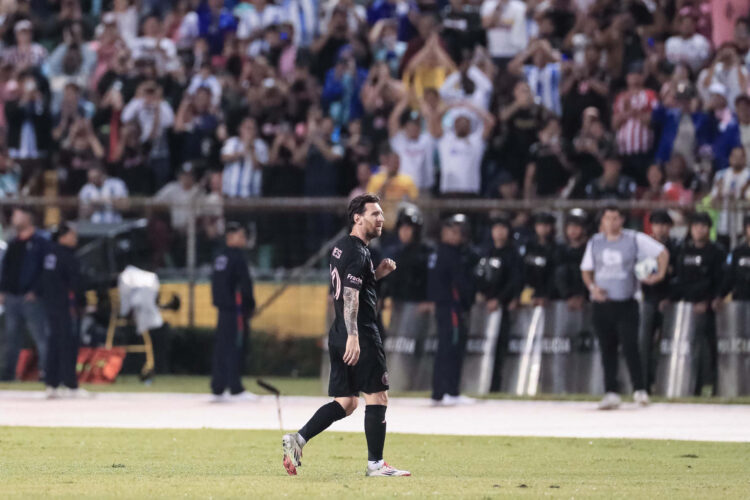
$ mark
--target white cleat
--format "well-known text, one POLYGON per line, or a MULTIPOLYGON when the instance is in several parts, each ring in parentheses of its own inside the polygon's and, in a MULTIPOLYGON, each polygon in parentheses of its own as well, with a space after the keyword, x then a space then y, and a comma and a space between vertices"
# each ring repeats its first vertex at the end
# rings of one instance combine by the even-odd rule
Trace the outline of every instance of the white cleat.
POLYGON ((296 438, 296 434, 285 434, 282 439, 283 461, 283 466, 289 475, 297 475, 296 467, 301 466, 302 448, 296 438))
POLYGON ((67 387, 61 390, 61 396, 66 398, 75 399, 89 399, 94 397, 94 393, 82 388, 78 388, 72 389, 67 387))
POLYGON ((476 399, 461 395, 454 396, 450 395, 446 395, 443 397, 442 404, 446 406, 472 405, 477 403, 476 399))
POLYGON ((58 393, 58 389, 50 386, 49 386, 45 388, 45 398, 49 400, 54 399, 58 399, 61 397, 59 391, 58 393))
POLYGON ((621 397, 617 393, 611 392, 607 392, 598 405, 598 410, 611 410, 619 408, 621 401, 621 397))
POLYGON ((444 406, 443 405, 444 399, 431 399, 431 406, 436 407, 444 406))
POLYGON ((228 397, 231 402, 255 402, 259 401, 260 397, 253 393, 245 391, 237 394, 233 394, 228 397))
POLYGON ((633 393, 633 398, 635 403, 639 405, 644 407, 650 405, 650 400, 648 394, 645 390, 638 390, 633 393))
POLYGON ((211 397, 210 402, 213 403, 221 403, 228 402, 227 396, 224 395, 226 394, 212 394, 211 397))
POLYGON ((390 477, 407 476, 411 476, 411 473, 409 471, 397 469, 389 465, 384 461, 383 464, 380 468, 372 470, 368 467, 366 471, 366 476, 371 477, 390 477))

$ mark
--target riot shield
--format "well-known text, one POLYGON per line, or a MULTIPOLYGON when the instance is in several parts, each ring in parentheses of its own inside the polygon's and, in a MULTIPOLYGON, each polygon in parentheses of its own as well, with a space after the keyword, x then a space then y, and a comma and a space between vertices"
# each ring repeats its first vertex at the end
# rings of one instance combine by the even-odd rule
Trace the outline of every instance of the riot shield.
POLYGON ((750 324, 750 302, 744 301, 733 301, 723 306, 717 313, 718 367, 718 395, 724 397, 750 396, 750 329, 746 326, 750 324))
POLYGON ((542 339, 545 326, 545 311, 543 307, 539 306, 532 308, 520 308, 512 314, 507 348, 505 357, 502 361, 501 391, 517 395, 535 395, 539 387, 539 377, 541 369, 542 339))
POLYGON ((418 302, 403 302, 393 301, 391 308, 391 317, 384 343, 388 368, 390 389, 394 391, 404 391, 413 390, 418 369, 418 346, 427 335, 431 321, 432 313, 418 311, 418 302))
POLYGON ((476 394, 489 394, 494 369, 498 338, 502 319, 502 309, 487 313, 486 303, 482 302, 474 304, 469 317, 469 329, 462 369, 461 380, 461 392, 476 394))
POLYGON ((665 309, 662 336, 659 348, 659 356, 656 375, 655 394, 671 398, 691 396, 695 388, 699 356, 696 339, 696 320, 692 304, 687 302, 680 302, 670 305, 665 309))

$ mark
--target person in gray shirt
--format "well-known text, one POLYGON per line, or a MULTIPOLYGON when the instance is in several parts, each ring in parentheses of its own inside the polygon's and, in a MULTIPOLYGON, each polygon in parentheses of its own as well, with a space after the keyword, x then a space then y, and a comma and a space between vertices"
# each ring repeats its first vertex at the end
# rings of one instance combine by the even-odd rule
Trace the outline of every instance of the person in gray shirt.
POLYGON ((593 323, 600 344, 605 381, 605 395, 599 405, 599 409, 614 409, 620 406, 621 399, 618 393, 618 345, 622 347, 633 387, 635 403, 646 406, 649 402, 642 370, 638 344, 639 308, 634 297, 638 289, 638 281, 635 275, 635 265, 645 258, 656 258, 658 265, 657 271, 643 280, 644 284, 652 285, 664 279, 668 266, 669 255, 664 245, 643 233, 623 228, 624 213, 618 207, 606 207, 601 216, 600 232, 589 240, 580 266, 583 280, 589 290, 593 306, 593 323))

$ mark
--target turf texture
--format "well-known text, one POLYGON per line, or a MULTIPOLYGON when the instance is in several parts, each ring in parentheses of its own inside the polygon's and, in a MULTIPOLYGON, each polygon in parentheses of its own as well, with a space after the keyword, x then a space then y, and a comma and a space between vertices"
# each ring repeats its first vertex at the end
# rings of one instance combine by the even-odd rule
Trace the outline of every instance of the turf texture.
POLYGON ((280 433, 268 431, 186 430, 145 430, 2 427, 0 431, 0 496, 4 498, 305 498, 391 498, 396 497, 493 498, 497 497, 608 498, 747 498, 750 493, 750 444, 664 441, 434 436, 391 434, 386 444, 386 458, 398 467, 411 469, 412 478, 367 478, 363 475, 366 455, 364 435, 346 433, 325 433, 306 445, 299 477, 288 477, 281 466, 280 433))

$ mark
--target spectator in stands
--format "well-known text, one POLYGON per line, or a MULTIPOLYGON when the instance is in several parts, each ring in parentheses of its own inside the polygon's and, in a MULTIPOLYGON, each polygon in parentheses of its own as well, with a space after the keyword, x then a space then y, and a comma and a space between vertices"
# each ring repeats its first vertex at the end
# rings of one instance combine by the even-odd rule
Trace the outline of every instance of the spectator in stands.
POLYGON ((127 49, 127 46, 119 34, 117 27, 116 16, 111 11, 102 16, 102 23, 100 27, 101 31, 96 40, 89 43, 89 47, 95 54, 95 65, 90 84, 91 89, 96 89, 102 76, 106 74, 114 65, 119 55, 122 51, 127 49))
POLYGON ((728 104, 726 86, 721 83, 715 82, 709 87, 709 98, 705 106, 708 117, 710 135, 712 139, 710 144, 713 161, 713 170, 717 171, 726 168, 731 150, 739 144, 738 122, 728 104))
POLYGON ((204 168, 216 164, 218 149, 217 129, 220 123, 219 118, 213 111, 211 101, 211 91, 205 87, 199 87, 193 95, 185 94, 176 115, 174 128, 175 138, 179 145, 179 152, 178 159, 183 162, 194 162, 197 167, 204 168))
POLYGON ((453 103, 445 111, 456 108, 457 112, 453 114, 453 123, 449 130, 443 130, 442 115, 433 114, 430 126, 431 132, 437 143, 437 148, 440 165, 440 192, 442 196, 474 196, 479 195, 481 187, 481 163, 486 146, 486 142, 492 131, 495 122, 493 116, 470 103, 453 103), (481 120, 480 124, 473 125, 476 120, 481 120))
POLYGON ((364 161, 362 161, 357 164, 356 171, 356 176, 357 184, 350 192, 348 196, 349 200, 366 193, 370 180, 372 177, 372 170, 369 163, 364 161))
POLYGON ((550 111, 536 103, 528 83, 524 81, 518 81, 513 88, 513 100, 511 104, 500 109, 499 116, 504 130, 505 139, 501 151, 500 167, 510 173, 520 183, 525 177, 525 168, 530 159, 529 152, 531 145, 537 141, 538 134, 550 117, 550 111))
POLYGON ((50 120, 48 107, 34 75, 30 72, 21 72, 18 78, 17 83, 5 103, 5 113, 8 126, 7 143, 10 150, 11 157, 20 160, 36 160, 46 158, 51 147, 50 134, 50 120))
POLYGON ((380 148, 379 155, 381 165, 377 173, 370 178, 367 187, 367 192, 376 194, 380 197, 385 216, 384 230, 390 231, 395 227, 398 202, 405 201, 416 201, 419 195, 418 189, 412 178, 408 175, 400 173, 400 156, 386 143, 380 148))
POLYGON ((32 28, 32 24, 27 18, 19 21, 14 25, 13 29, 15 36, 16 45, 5 48, 2 52, 2 58, 4 62, 12 65, 18 71, 22 71, 28 69, 40 68, 46 64, 47 50, 39 44, 33 42, 32 28))
MULTIPOLYGON (((688 203, 693 202, 694 189, 698 187, 693 184, 694 179, 690 179, 690 173, 685 158, 679 154, 674 154, 666 166, 665 171, 666 175, 664 187, 664 194, 666 200, 684 203, 688 203)), ((678 224, 679 219, 674 222, 678 224)))
POLYGON ((402 172, 412 179, 422 194, 429 192, 434 185, 435 175, 434 157, 435 153, 435 141, 428 131, 422 131, 422 119, 425 118, 428 124, 431 119, 431 111, 422 100, 419 101, 421 114, 415 110, 409 109, 410 100, 414 100, 414 94, 410 96, 404 95, 394 108, 389 118, 388 124, 391 148, 399 157, 402 172))
POLYGON ((7 150, 0 150, 0 198, 8 198, 17 196, 21 191, 21 167, 8 156, 7 150))
POLYGON ((335 67, 327 72, 322 94, 322 103, 328 114, 333 118, 335 123, 339 126, 361 117, 363 110, 360 98, 360 93, 367 76, 367 70, 358 67, 352 47, 347 45, 340 49, 335 67))
POLYGON ((122 123, 129 123, 134 121, 139 124, 141 131, 140 141, 144 144, 149 143, 149 164, 153 172, 155 187, 159 188, 168 182, 171 176, 171 172, 169 160, 169 150, 167 146, 167 132, 172 126, 174 122, 174 114, 172 108, 163 98, 163 88, 154 81, 146 81, 139 86, 134 99, 129 102, 122 111, 122 123))
POLYGON ((527 23, 526 14, 527 8, 522 0, 484 0, 481 6, 482 26, 486 31, 488 51, 493 60, 502 71, 513 58, 527 47, 528 41, 527 23))
POLYGON ((124 205, 129 194, 126 185, 121 179, 107 176, 105 170, 100 164, 88 170, 88 183, 84 185, 79 194, 80 208, 80 219, 88 219, 95 223, 111 224, 122 221, 122 216, 119 211, 124 205))
POLYGON ((678 20, 679 34, 669 38, 666 43, 666 53, 668 60, 674 64, 684 63, 688 65, 694 73, 697 71, 709 60, 711 53, 711 43, 706 37, 696 32, 696 22, 692 14, 681 14, 678 20))
POLYGON ((15 368, 24 337, 23 327, 27 328, 35 344, 39 358, 39 366, 42 367, 40 375, 43 380, 46 364, 47 330, 43 307, 38 296, 40 292, 40 278, 45 253, 48 246, 48 237, 43 233, 36 229, 32 213, 28 207, 18 206, 13 209, 11 220, 15 235, 9 242, 2 263, 0 274, 0 300, 5 310, 5 351, 3 371, 0 375, 0 380, 11 381, 15 379, 15 368))
POLYGON ((138 12, 134 0, 114 0, 113 5, 113 12, 116 18, 119 33, 125 42, 129 43, 137 37, 138 33, 138 12))
MULTIPOLYGON (((746 152, 750 151, 750 96, 743 94, 738 96, 735 102, 738 125, 739 143, 742 145, 746 152)), ((748 158, 748 166, 750 166, 750 155, 746 155, 748 158)))
POLYGON ((572 197, 583 197, 579 189, 586 186, 590 182, 601 174, 604 160, 615 155, 615 146, 611 136, 607 131, 596 108, 590 107, 583 111, 581 122, 582 126, 580 131, 573 141, 573 149, 570 160, 576 165, 578 180, 572 197))
POLYGON ((617 141, 617 149, 624 165, 624 172, 635 179, 642 185, 646 183, 646 170, 652 159, 651 154, 654 136, 653 131, 649 126, 652 112, 658 101, 654 91, 644 87, 643 68, 641 64, 632 64, 629 68, 626 76, 627 88, 615 98, 612 128, 615 132, 617 141))
POLYGON ((450 74, 443 83, 440 89, 440 94, 445 103, 450 103, 456 101, 461 101, 468 100, 474 105, 484 110, 488 110, 492 95, 493 85, 490 79, 473 61, 473 55, 471 51, 465 51, 462 55, 463 61, 457 71, 450 74))
POLYGON ((247 117, 239 125, 239 134, 226 140, 221 150, 221 160, 224 165, 223 180, 223 193, 230 198, 246 198, 262 196, 263 169, 270 159, 267 145, 258 135, 258 129, 255 119, 247 117))
POLYGON ((141 36, 128 42, 134 60, 150 60, 155 62, 157 69, 161 72, 170 72, 175 70, 179 65, 176 49, 173 41, 164 37, 163 25, 159 17, 155 14, 150 14, 141 22, 141 36))
POLYGON ((524 78, 535 96, 543 106, 559 116, 562 111, 560 96, 560 89, 562 81, 561 64, 561 55, 544 39, 537 39, 529 44, 527 49, 515 56, 508 66, 508 71, 524 78))
POLYGON ((556 118, 551 118, 539 133, 539 141, 530 148, 531 162, 527 165, 524 186, 524 198, 529 199, 541 197, 557 197, 566 185, 574 167, 569 162, 565 153, 565 145, 561 133, 560 121, 556 118))
POLYGON ((77 83, 73 82, 69 82, 65 86, 59 106, 59 109, 53 111, 52 123, 53 121, 52 138, 56 141, 62 141, 67 137, 76 122, 82 119, 86 120, 92 117, 94 112, 94 105, 81 96, 81 89, 77 83))
POLYGON ((178 37, 182 44, 187 44, 195 37, 199 36, 205 38, 208 43, 210 54, 215 56, 221 54, 224 48, 225 40, 237 30, 237 21, 223 0, 209 0, 202 3, 196 11, 197 16, 192 17, 189 12, 185 17, 180 27, 178 37))
POLYGON ((729 224, 729 211, 725 208, 724 203, 747 199, 750 185, 750 169, 747 165, 746 151, 741 145, 733 148, 729 157, 729 167, 716 173, 710 195, 714 206, 720 209, 717 230, 718 239, 726 249, 730 247, 729 243, 733 232, 736 235, 742 233, 742 222, 739 217, 735 218, 733 230, 729 224))
POLYGON ((611 156, 603 160, 603 173, 600 177, 587 185, 585 191, 587 199, 619 199, 624 200, 634 198, 636 190, 636 184, 634 180, 622 173, 622 161, 617 156, 611 156))
POLYGON ((373 51, 373 57, 376 62, 384 62, 387 66, 392 76, 396 76, 404 53, 407 46, 405 42, 398 40, 398 29, 397 22, 392 19, 381 19, 371 28, 368 38, 373 51))
MULTIPOLYGON (((661 201, 664 197, 664 188, 665 176, 662 166, 656 163, 652 163, 648 168, 646 173, 647 185, 638 188, 637 195, 638 199, 649 201, 661 201)), ((643 232, 652 236, 651 223, 651 217, 652 212, 646 211, 637 214, 642 217, 643 228, 643 232)))
POLYGON ((588 108, 593 108, 599 111, 600 116, 610 116, 609 106, 610 80, 608 73, 601 67, 601 52, 596 45, 588 45, 584 52, 584 60, 580 63, 576 63, 567 71, 563 71, 563 80, 561 88, 562 104, 562 126, 565 138, 570 141, 580 129, 582 125, 582 113, 588 108))
POLYGON ((193 96, 201 89, 209 90, 210 103, 212 107, 218 107, 220 103, 222 94, 222 88, 219 79, 213 74, 211 65, 209 61, 203 61, 200 67, 200 71, 193 76, 186 90, 187 95, 193 96))
POLYGON ((58 161, 59 162, 58 175, 61 185, 61 192, 69 196, 77 194, 87 181, 89 169, 101 164, 104 159, 105 151, 94 132, 90 121, 83 118, 77 118, 67 131, 67 135, 62 143, 58 161))
POLYGON ((83 88, 87 87, 97 62, 97 55, 85 42, 82 26, 78 23, 66 25, 63 31, 63 42, 52 52, 47 61, 50 83, 53 94, 61 92, 65 84, 72 81, 83 88))
POLYGON ((443 84, 448 75, 456 71, 456 65, 449 55, 436 29, 434 17, 426 15, 419 20, 420 36, 411 40, 408 48, 402 59, 402 73, 404 81, 418 96, 422 96, 426 88, 440 88, 443 84))
POLYGON ((729 106, 734 110, 735 101, 739 95, 747 91, 750 80, 748 70, 741 61, 735 44, 729 42, 722 45, 718 50, 711 64, 700 72, 697 81, 697 88, 704 102, 709 100, 712 85, 716 83, 721 84, 726 90, 725 97, 729 106))
POLYGON ((655 155, 658 162, 665 163, 675 154, 680 154, 691 167, 695 163, 698 148, 708 143, 710 139, 710 126, 707 115, 698 109, 694 90, 691 84, 681 83, 677 85, 673 106, 666 104, 657 106, 652 113, 652 122, 660 131, 660 136, 655 155))
POLYGON ((122 129, 122 138, 117 144, 109 159, 114 171, 125 183, 131 195, 148 196, 154 192, 154 174, 148 163, 150 145, 141 141, 141 130, 138 122, 131 122, 124 125, 122 129))

